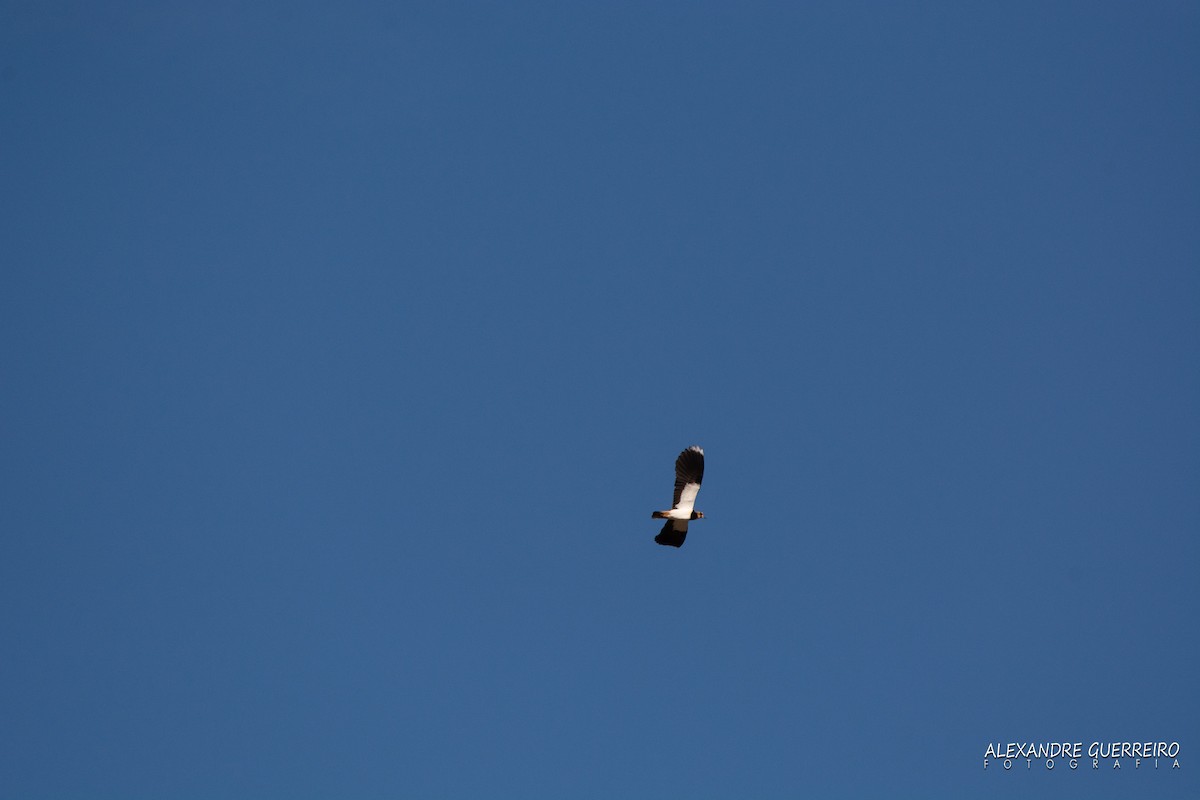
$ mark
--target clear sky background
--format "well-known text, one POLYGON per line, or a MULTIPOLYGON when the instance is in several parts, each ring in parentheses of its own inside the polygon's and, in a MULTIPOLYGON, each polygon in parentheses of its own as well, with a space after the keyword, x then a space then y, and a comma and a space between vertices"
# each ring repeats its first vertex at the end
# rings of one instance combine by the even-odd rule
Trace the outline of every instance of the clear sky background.
POLYGON ((1200 7, 1192 3, 189 3, 3 2, 0 19, 0 798, 1196 797, 1200 789, 1200 412, 1200 7), (1181 770, 999 769, 981 767, 988 741, 1180 741, 1181 770), (651 511, 670 503, 675 455, 691 443, 707 450, 702 511, 681 551, 655 545, 651 511))

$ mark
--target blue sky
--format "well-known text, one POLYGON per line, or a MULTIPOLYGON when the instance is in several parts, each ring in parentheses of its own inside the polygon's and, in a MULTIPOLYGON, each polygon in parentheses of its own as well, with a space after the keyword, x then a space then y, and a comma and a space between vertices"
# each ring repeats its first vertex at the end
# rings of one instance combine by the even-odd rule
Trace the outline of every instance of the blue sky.
POLYGON ((0 798, 647 797, 1195 797, 1200 790, 1197 614, 1200 610, 1200 316, 1200 9, 1189 3, 867 4, 106 4, 6 2, 0 32, 0 479, 0 798), (981 768, 988 742, 1179 741, 1182 769, 1013 769, 981 768), (675 454, 694 443, 708 453, 698 521, 681 550, 656 546, 650 512, 669 502, 675 454))

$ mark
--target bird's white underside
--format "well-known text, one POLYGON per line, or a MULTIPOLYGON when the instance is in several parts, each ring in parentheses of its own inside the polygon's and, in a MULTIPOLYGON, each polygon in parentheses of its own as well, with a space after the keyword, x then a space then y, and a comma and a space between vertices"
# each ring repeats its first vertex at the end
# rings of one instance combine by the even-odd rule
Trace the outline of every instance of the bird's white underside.
POLYGON ((672 510, 668 512, 667 517, 673 519, 690 519, 693 512, 695 502, 700 486, 697 482, 685 484, 681 492, 679 501, 672 510))

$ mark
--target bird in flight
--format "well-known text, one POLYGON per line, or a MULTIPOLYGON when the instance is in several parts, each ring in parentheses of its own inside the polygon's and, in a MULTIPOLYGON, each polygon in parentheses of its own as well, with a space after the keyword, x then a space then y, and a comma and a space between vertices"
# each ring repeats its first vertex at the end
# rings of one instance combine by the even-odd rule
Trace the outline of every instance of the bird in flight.
POLYGON ((655 538, 656 543, 680 548, 684 542, 690 520, 703 518, 705 514, 694 510, 695 500, 702 482, 704 467, 704 456, 702 448, 698 446, 691 446, 679 454, 675 466, 676 477, 674 489, 674 505, 669 511, 652 511, 652 518, 659 518, 667 520, 659 534, 655 538))

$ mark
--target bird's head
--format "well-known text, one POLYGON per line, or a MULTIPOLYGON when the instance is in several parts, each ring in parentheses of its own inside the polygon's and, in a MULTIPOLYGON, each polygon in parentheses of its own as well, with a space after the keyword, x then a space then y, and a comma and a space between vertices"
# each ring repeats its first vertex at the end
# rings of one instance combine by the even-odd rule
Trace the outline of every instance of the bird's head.
POLYGON ((700 519, 705 517, 704 512, 693 511, 692 516, 693 519, 700 519))

